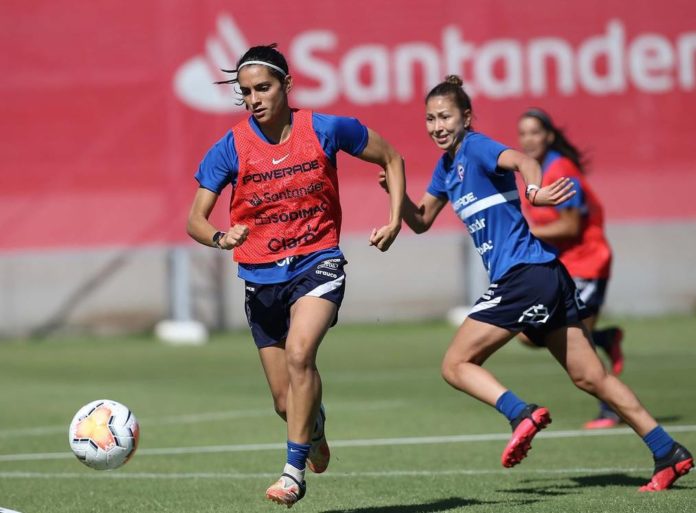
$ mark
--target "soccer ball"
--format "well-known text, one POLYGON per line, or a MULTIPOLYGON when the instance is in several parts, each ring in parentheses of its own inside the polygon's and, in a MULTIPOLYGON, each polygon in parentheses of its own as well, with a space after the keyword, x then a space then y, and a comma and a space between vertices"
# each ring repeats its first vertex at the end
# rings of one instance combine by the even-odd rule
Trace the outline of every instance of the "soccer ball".
POLYGON ((119 467, 126 463, 134 453, 137 447, 139 436, 139 423, 129 408, 113 400, 103 399, 91 402, 79 409, 73 418, 69 428, 69 441, 72 451, 81 462, 94 469, 101 470, 111 470, 119 467))

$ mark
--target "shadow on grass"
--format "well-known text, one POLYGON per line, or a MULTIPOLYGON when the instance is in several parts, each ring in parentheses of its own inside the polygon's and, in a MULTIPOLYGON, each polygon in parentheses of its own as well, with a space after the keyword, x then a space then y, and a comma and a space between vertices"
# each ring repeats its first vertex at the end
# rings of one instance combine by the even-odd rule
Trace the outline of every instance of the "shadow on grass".
POLYGON ((682 415, 666 415, 664 416, 656 417, 656 421, 661 424, 666 424, 674 422, 676 422, 682 419, 682 415))
MULTIPOLYGON (((568 478, 576 484, 572 488, 593 486, 595 487, 618 486, 625 486, 635 488, 645 485, 650 480, 649 471, 645 477, 632 477, 622 473, 575 477, 568 478)), ((691 489, 691 486, 683 486, 689 482, 680 479, 673 487, 672 490, 687 489, 691 489)))
POLYGON ((341 510, 330 510, 322 513, 433 513, 444 512, 468 506, 489 505, 495 505, 497 504, 515 507, 538 502, 532 499, 507 501, 482 501, 475 499, 467 499, 453 497, 428 503, 409 505, 402 505, 380 506, 341 510))
MULTIPOLYGON (((529 494, 541 496, 557 496, 569 494, 588 487, 599 487, 620 486, 632 488, 636 490, 649 481, 649 475, 642 477, 636 477, 628 475, 624 473, 609 473, 584 476, 548 478, 542 479, 525 480, 525 487, 496 491, 503 492, 525 494, 529 494), (529 486, 530 483, 540 483, 539 485, 529 486)), ((675 490, 693 488, 680 481, 672 488, 675 490)))

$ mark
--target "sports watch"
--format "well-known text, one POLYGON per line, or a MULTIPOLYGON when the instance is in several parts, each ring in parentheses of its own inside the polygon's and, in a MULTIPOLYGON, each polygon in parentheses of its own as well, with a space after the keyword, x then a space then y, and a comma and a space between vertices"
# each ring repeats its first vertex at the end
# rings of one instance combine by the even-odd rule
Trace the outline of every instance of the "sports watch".
POLYGON ((534 191, 539 191, 540 187, 538 185, 532 184, 526 185, 525 196, 528 199, 533 206, 534 204, 534 199, 536 198, 536 194, 535 193, 534 198, 530 198, 530 194, 534 191))
POLYGON ((225 233, 220 231, 218 231, 213 235, 212 240, 214 246, 220 249, 224 249, 220 246, 219 242, 221 238, 225 235, 225 233))

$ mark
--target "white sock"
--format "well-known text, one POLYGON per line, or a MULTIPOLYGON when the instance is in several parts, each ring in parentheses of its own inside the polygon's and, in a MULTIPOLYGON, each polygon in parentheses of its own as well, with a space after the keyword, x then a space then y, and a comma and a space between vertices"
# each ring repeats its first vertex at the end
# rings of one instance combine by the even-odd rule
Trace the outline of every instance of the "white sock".
POLYGON ((282 473, 292 476, 295 480, 296 479, 298 483, 304 482, 305 470, 300 470, 288 463, 286 463, 282 473))

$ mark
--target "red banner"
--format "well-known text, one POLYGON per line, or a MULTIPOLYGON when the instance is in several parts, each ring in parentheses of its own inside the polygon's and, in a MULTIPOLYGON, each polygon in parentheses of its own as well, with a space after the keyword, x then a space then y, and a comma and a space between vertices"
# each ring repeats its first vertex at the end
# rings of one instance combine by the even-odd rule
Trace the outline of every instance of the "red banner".
MULTIPOLYGON (((355 116, 388 139, 406 157, 409 192, 417 200, 425 187, 438 154, 424 130, 423 96, 448 73, 460 73, 473 97, 476 129, 515 147, 517 115, 532 104, 546 109, 590 159, 591 180, 606 205, 608 221, 696 218, 696 203, 690 198, 696 186, 696 166, 691 147, 696 133, 696 4, 689 0, 655 1, 627 6, 623 0, 591 0, 571 3, 548 0, 517 3, 483 0, 462 3, 452 0, 385 2, 354 0, 350 2, 295 1, 259 11, 226 1, 154 2, 97 1, 69 8, 57 1, 5 2, 0 21, 2 48, 0 155, 0 249, 163 243, 186 240, 185 218, 196 187, 193 175, 205 151, 244 115, 232 87, 213 85, 250 45, 276 42, 287 57, 295 80, 292 105, 337 114, 355 116)), ((365 232, 388 216, 387 199, 375 183, 376 167, 346 156, 339 159, 345 232, 365 232)), ((223 229, 228 196, 224 196, 215 219, 223 229)), ((458 221, 448 213, 435 227, 452 228, 458 221)))

